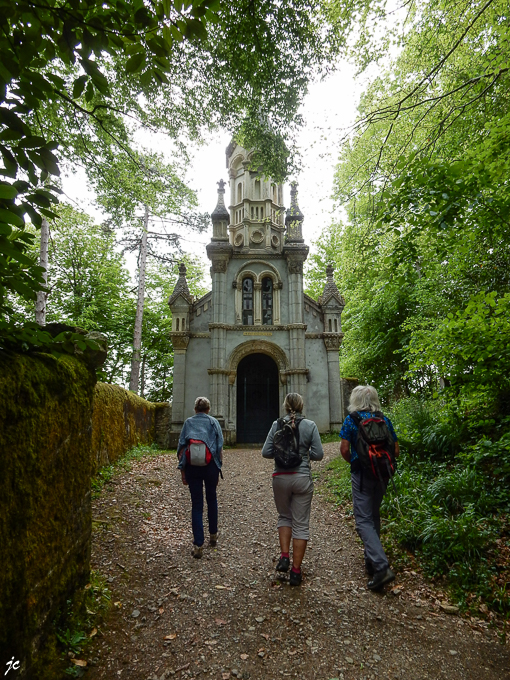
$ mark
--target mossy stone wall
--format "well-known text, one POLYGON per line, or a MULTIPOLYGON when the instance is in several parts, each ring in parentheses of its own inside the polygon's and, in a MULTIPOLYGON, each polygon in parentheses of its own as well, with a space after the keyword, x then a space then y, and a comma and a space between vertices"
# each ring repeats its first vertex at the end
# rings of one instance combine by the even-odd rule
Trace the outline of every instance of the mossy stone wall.
POLYGON ((164 445, 162 427, 155 425, 165 420, 168 409, 168 404, 158 404, 149 402, 133 393, 119 386, 97 382, 94 395, 93 427, 92 440, 92 454, 93 474, 97 473, 100 467, 115 462, 129 449, 139 444, 150 444, 154 442, 164 445))
POLYGON ((0 353, 0 555, 0 669, 14 656, 22 665, 17 677, 43 678, 45 630, 76 589, 86 584, 89 577, 91 521, 90 487, 91 467, 91 424, 95 371, 78 358, 66 356, 57 359, 49 355, 26 356, 0 353))

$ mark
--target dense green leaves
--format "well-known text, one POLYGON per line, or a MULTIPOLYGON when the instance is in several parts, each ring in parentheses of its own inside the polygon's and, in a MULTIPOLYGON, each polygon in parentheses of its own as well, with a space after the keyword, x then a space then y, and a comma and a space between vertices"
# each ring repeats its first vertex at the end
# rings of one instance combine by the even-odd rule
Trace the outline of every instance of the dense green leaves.
MULTIPOLYGON (((167 1, 151 3, 116 0, 106 3, 89 0, 67 4, 52 0, 41 5, 28 0, 0 0, 0 143, 2 186, 23 182, 16 194, 4 188, 0 191, 0 207, 39 227, 43 215, 52 218, 54 213, 34 197, 42 186, 53 195, 54 189, 46 184, 50 175, 58 176, 62 165, 83 165, 90 176, 101 177, 110 159, 124 153, 136 164, 132 141, 134 131, 141 126, 171 135, 180 153, 185 151, 187 139, 199 138, 205 130, 224 125, 237 135, 243 130, 247 143, 256 144, 259 136, 267 170, 276 178, 285 174, 295 126, 300 122, 296 113, 314 71, 327 70, 338 53, 337 28, 330 22, 326 0, 241 0, 235 4, 218 0, 167 1)), ((0 243, 0 314, 5 314, 3 290, 14 290, 17 274, 11 265, 12 251, 4 238, 0 243)), ((35 293, 42 283, 33 269, 28 277, 20 271, 20 281, 35 293)), ((23 238, 16 241, 23 251, 23 238)))

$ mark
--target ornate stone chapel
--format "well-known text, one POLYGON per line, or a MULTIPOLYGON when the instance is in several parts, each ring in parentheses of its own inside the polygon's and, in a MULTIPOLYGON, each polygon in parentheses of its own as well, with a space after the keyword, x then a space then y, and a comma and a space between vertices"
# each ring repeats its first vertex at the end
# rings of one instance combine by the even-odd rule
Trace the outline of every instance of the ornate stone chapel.
POLYGON ((304 398, 306 416, 316 422, 320 432, 341 428, 343 414, 338 353, 342 339, 341 318, 344 302, 333 279, 333 267, 327 266, 324 292, 316 301, 303 292, 303 265, 309 250, 303 239, 302 228, 304 217, 298 206, 296 185, 291 186, 291 207, 285 212, 282 186, 250 170, 249 153, 233 141, 225 151, 230 182, 230 204, 228 210, 224 203, 225 181, 218 182, 218 203, 212 214, 213 235, 206 248, 211 264, 212 290, 200 299, 194 299, 188 288, 184 263, 179 266, 179 277, 169 301, 173 319, 171 337, 174 349, 173 399, 170 444, 175 447, 184 420, 194 414, 194 401, 197 396, 207 396, 211 402, 211 413, 222 425, 226 444, 263 442, 272 423, 282 413, 282 405, 286 392, 299 392, 304 398))

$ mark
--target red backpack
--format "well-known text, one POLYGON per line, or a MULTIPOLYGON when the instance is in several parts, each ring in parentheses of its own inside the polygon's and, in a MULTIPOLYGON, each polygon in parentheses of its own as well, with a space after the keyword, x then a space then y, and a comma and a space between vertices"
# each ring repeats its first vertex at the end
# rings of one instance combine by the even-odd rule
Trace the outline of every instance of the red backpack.
POLYGON ((188 463, 194 466, 206 466, 212 461, 212 455, 206 444, 200 440, 190 439, 185 453, 187 458, 188 463))
POLYGON ((382 483, 392 478, 396 471, 395 442, 382 413, 375 412, 366 417, 361 417, 357 411, 349 414, 358 430, 356 449, 363 473, 380 480, 382 483))

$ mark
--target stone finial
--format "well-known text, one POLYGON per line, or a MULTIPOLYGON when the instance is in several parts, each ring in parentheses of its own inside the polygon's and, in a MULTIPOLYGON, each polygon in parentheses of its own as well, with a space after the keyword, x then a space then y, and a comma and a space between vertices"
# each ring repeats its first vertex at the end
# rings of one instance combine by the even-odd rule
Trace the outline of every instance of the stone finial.
POLYGON ((226 183, 222 178, 218 183, 218 197, 217 204, 211 216, 213 223, 219 221, 225 220, 228 222, 230 218, 229 212, 226 208, 224 201, 225 187, 226 183))
POLYGON ((326 283, 322 294, 319 301, 323 305, 334 296, 341 305, 345 304, 343 296, 341 296, 336 283, 334 279, 334 267, 332 263, 329 263, 326 268, 326 283))
POLYGON ((291 205, 286 214, 285 223, 287 230, 286 241, 292 241, 303 242, 302 231, 302 225, 304 218, 304 216, 299 207, 297 201, 297 183, 293 182, 291 185, 291 205))
POLYGON ((186 278, 186 274, 187 270, 184 262, 179 263, 179 277, 176 284, 172 294, 169 299, 169 305, 172 305, 175 300, 181 295, 190 305, 193 301, 193 298, 189 290, 186 278))

